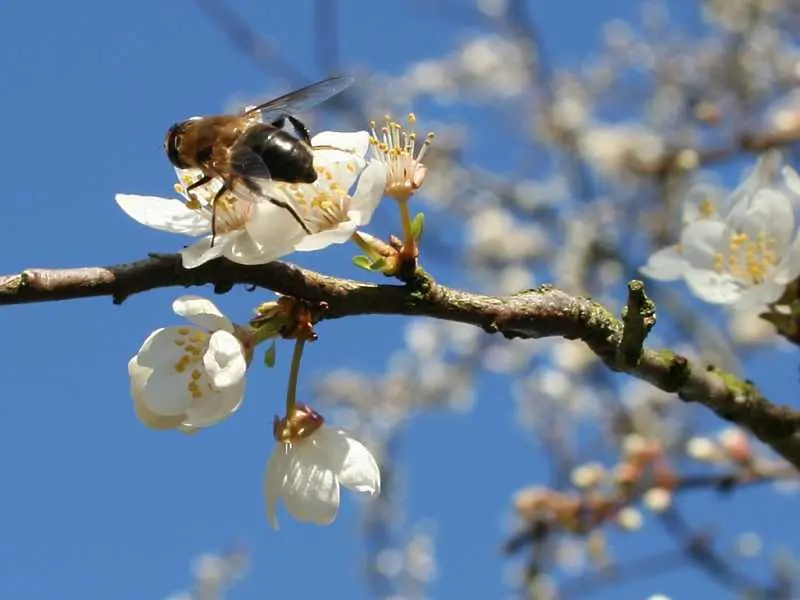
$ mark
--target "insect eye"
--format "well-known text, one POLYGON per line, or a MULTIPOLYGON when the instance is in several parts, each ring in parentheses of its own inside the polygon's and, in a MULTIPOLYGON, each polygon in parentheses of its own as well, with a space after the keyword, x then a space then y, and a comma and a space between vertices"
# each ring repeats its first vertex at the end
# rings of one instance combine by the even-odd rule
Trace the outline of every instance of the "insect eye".
POLYGON ((169 128, 165 139, 164 148, 170 162, 175 166, 179 168, 185 168, 187 167, 186 163, 182 160, 180 152, 181 148, 182 130, 182 124, 177 123, 169 128))

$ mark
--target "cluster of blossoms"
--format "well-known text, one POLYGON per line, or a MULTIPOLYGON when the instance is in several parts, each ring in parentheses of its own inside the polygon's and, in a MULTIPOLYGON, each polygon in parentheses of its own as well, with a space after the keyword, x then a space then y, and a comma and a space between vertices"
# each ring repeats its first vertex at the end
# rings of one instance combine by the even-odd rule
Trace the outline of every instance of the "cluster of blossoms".
MULTIPOLYGON (((422 227, 421 214, 412 221, 407 202, 424 181, 427 170, 421 161, 432 137, 417 145, 415 134, 388 118, 380 131, 347 133, 323 132, 312 138, 314 166, 318 176, 314 183, 264 182, 261 188, 264 198, 243 197, 240 193, 227 191, 214 201, 222 182, 217 180, 187 191, 204 174, 197 169, 179 169, 176 190, 182 200, 148 196, 117 194, 117 203, 131 218, 154 229, 201 238, 181 252, 184 268, 192 269, 219 257, 244 265, 264 264, 296 251, 312 251, 353 240, 369 255, 356 265, 394 275, 415 261, 422 227), (383 195, 394 197, 400 206, 404 239, 386 243, 358 230, 368 224, 383 195)), ((340 502, 340 485, 372 497, 380 492, 380 469, 368 448, 343 431, 326 426, 320 413, 296 401, 297 375, 305 341, 317 339, 312 327, 318 316, 307 303, 288 297, 258 307, 258 316, 245 326, 233 323, 209 299, 184 295, 173 302, 173 311, 191 323, 158 329, 148 336, 128 365, 135 413, 149 428, 193 433, 224 420, 236 412, 244 399, 246 378, 257 344, 279 338, 296 340, 284 416, 276 418, 273 433, 277 444, 267 466, 265 490, 269 521, 277 529, 276 506, 281 498, 291 514, 300 521, 329 525, 335 518, 340 502)))
POLYGON ((787 285, 800 275, 800 237, 797 233, 796 211, 800 195, 800 177, 790 166, 780 166, 778 155, 768 154, 762 157, 742 182, 720 205, 706 197, 690 196, 683 207, 683 230, 678 243, 655 252, 641 271, 650 278, 665 281, 684 280, 694 295, 707 302, 753 312, 765 310, 782 296, 787 285))

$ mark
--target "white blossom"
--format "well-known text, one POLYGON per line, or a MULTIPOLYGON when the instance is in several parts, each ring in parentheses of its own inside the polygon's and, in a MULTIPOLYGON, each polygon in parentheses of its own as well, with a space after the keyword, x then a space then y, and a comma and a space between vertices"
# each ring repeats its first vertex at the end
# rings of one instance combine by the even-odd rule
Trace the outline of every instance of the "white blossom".
POLYGON ((376 160, 367 162, 364 158, 369 145, 369 134, 365 131, 353 133, 323 132, 312 138, 315 169, 319 177, 313 184, 293 184, 277 181, 260 181, 258 195, 247 194, 247 199, 226 191, 214 204, 213 199, 222 181, 216 180, 194 189, 190 198, 185 189, 203 175, 198 169, 176 170, 180 182, 175 188, 184 200, 122 194, 117 194, 116 201, 127 214, 137 221, 154 229, 202 238, 182 252, 184 268, 193 268, 220 256, 241 264, 264 264, 297 250, 306 251, 321 249, 333 243, 345 243, 357 228, 368 223, 381 197, 385 183, 385 167, 376 160), (301 217, 312 234, 308 234, 289 210, 269 202, 267 197, 291 205, 301 217), (212 216, 215 211, 215 235, 212 246, 212 216), (351 197, 348 192, 358 178, 356 193, 351 197))
POLYGON ((193 268, 221 256, 240 264, 264 264, 292 251, 294 245, 302 236, 302 231, 289 211, 268 202, 247 202, 226 191, 214 204, 213 199, 222 182, 217 179, 192 190, 192 199, 186 191, 187 187, 203 176, 199 169, 175 169, 180 183, 174 187, 183 200, 141 195, 117 194, 116 201, 122 210, 137 222, 157 230, 201 238, 181 252, 184 268, 193 268), (212 246, 212 219, 215 219, 215 238, 212 246))
POLYGON ((137 353, 129 362, 128 369, 131 380, 131 391, 137 414, 146 425, 155 429, 179 428, 188 430, 213 424, 229 416, 240 406, 245 391, 245 375, 251 355, 250 349, 236 334, 242 335, 211 301, 197 296, 183 296, 174 301, 173 310, 179 315, 187 318, 193 325, 167 327, 156 330, 147 338, 137 353))
MULTIPOLYGON (((682 224, 684 228, 700 219, 720 219, 720 211, 723 207, 721 195, 721 191, 718 187, 700 183, 690 188, 682 205, 682 224)), ((661 281, 673 281, 681 279, 690 265, 683 256, 681 244, 673 244, 654 252, 648 259, 647 264, 640 268, 640 272, 651 279, 661 281)))
POLYGON ((797 176, 788 166, 780 170, 780 155, 768 154, 763 156, 735 190, 720 205, 710 204, 693 207, 690 200, 684 214, 684 221, 690 221, 683 230, 679 244, 661 250, 652 255, 643 270, 648 276, 663 280, 672 280, 683 277, 693 294, 707 302, 728 305, 737 309, 757 311, 779 298, 788 283, 800 274, 800 241, 796 233, 796 198, 797 176))
POLYGON ((380 472, 374 457, 364 445, 341 430, 330 428, 320 423, 316 429, 309 434, 285 440, 278 440, 269 461, 265 481, 265 490, 268 518, 273 528, 278 529, 276 511, 278 500, 282 499, 290 514, 300 521, 324 525, 330 524, 336 517, 340 502, 340 485, 357 492, 375 497, 380 491, 380 472))
POLYGON ((369 147, 369 133, 362 131, 353 133, 323 132, 311 138, 314 149, 314 162, 318 177, 314 183, 289 183, 276 181, 264 182, 261 189, 266 195, 294 206, 312 233, 307 235, 297 222, 289 223, 287 232, 290 239, 295 240, 293 248, 298 251, 313 251, 322 249, 332 244, 346 243, 358 228, 368 224, 382 197, 386 181, 386 166, 376 159, 367 160, 365 156, 369 147), (351 196, 350 191, 355 183, 357 187, 351 196))

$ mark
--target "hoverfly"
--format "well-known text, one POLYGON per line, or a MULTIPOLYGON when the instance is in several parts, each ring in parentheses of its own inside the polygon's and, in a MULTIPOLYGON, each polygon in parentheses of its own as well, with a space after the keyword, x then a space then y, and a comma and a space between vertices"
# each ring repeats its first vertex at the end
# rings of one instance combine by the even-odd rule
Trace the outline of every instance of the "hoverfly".
MULTIPOLYGON (((187 194, 219 177, 222 183, 212 202, 212 210, 221 195, 229 190, 236 196, 246 200, 267 201, 287 210, 307 233, 312 233, 293 205, 262 195, 259 181, 274 180, 292 183, 313 183, 318 178, 314 167, 310 134, 306 126, 292 114, 310 109, 344 90, 355 82, 352 77, 336 76, 312 84, 246 110, 242 114, 193 117, 169 127, 163 146, 168 158, 179 169, 198 168, 204 175, 186 187, 187 194), (284 129, 287 122, 292 126, 295 136, 284 129)), ((212 217, 212 244, 215 237, 215 210, 212 217)))

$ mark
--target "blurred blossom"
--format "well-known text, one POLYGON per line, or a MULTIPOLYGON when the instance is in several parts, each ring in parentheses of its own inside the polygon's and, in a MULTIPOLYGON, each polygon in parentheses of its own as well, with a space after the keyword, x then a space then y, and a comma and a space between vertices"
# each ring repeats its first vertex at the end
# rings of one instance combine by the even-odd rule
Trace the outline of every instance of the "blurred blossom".
POLYGON ((655 487, 648 490, 643 496, 644 505, 654 512, 664 512, 671 506, 673 493, 666 489, 659 487, 655 487))
POLYGON ((582 571, 586 567, 587 561, 587 552, 585 540, 568 537, 558 538, 556 549, 556 561, 559 567, 572 574, 576 574, 582 571))
POLYGON ((458 56, 457 66, 465 81, 489 96, 504 98, 516 96, 526 88, 529 82, 527 63, 528 59, 521 46, 510 39, 494 35, 487 35, 473 38, 463 45, 458 56))
POLYGON ((569 197, 569 183, 566 177, 555 176, 545 180, 521 180, 514 185, 513 194, 516 205, 527 211, 533 211, 544 208, 556 208, 569 197))
POLYGON ((632 161, 647 164, 658 161, 666 150, 664 140, 652 130, 638 123, 627 124, 599 124, 591 125, 584 129, 578 139, 578 147, 581 154, 592 166, 605 176, 612 178, 618 177, 630 165, 632 161))
POLYGON ((409 321, 405 328, 405 332, 406 346, 413 352, 417 354, 422 358, 432 356, 436 353, 439 346, 439 337, 436 325, 434 320, 426 319, 414 319, 409 321))
POLYGON ((548 234, 542 226, 535 223, 522 223, 505 209, 498 207, 487 207, 471 216, 467 224, 467 235, 471 253, 480 260, 502 261, 506 262, 528 260, 540 257, 549 245, 548 234))
POLYGON ((790 133, 800 131, 800 89, 792 89, 777 100, 768 108, 764 116, 764 120, 768 128, 772 131, 782 133, 790 133))
POLYGON ((528 268, 520 264, 512 264, 502 269, 497 275, 494 284, 494 293, 501 295, 512 294, 517 293, 523 290, 530 289, 535 285, 535 280, 533 272, 528 268))
POLYGON ((641 512, 636 508, 628 506, 624 508, 617 513, 616 520, 619 526, 626 531, 635 531, 641 528, 643 523, 643 518, 641 512))
POLYGON ((777 339, 775 327, 767 321, 761 318, 756 314, 739 311, 732 313, 729 322, 729 331, 734 342, 747 346, 760 345, 777 339))
POLYGON ((757 533, 751 532, 745 532, 738 537, 737 544, 737 550, 740 555, 747 558, 752 558, 760 554, 762 547, 762 542, 761 538, 757 533))
POLYGON ((488 17, 496 18, 505 14, 508 9, 508 0, 476 0, 476 8, 488 17))
POLYGON ((551 356, 554 366, 568 373, 579 374, 598 363, 599 359, 585 343, 576 341, 563 339, 559 339, 554 342, 551 352, 551 356))
POLYGON ((486 348, 483 355, 483 366, 489 371, 497 373, 512 373, 524 370, 528 367, 531 357, 540 352, 535 340, 514 339, 509 341, 504 339, 498 343, 494 343, 486 348))

